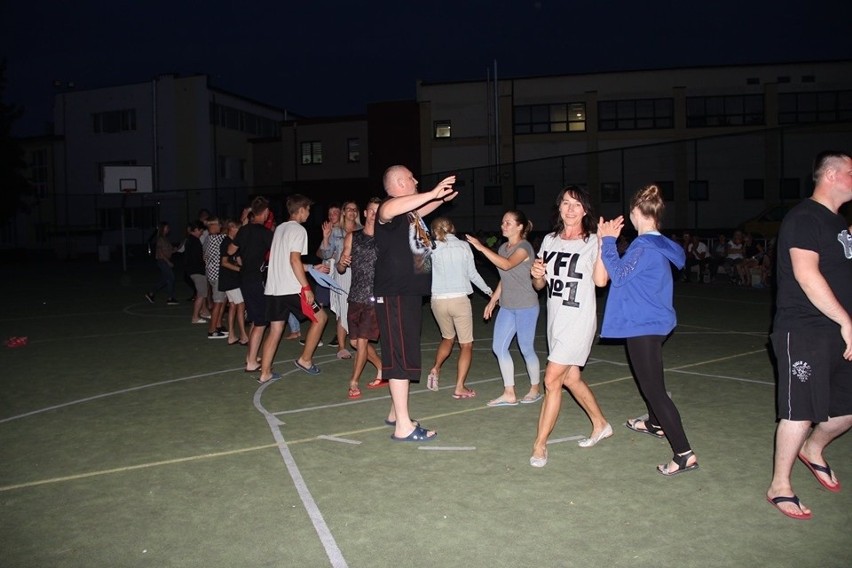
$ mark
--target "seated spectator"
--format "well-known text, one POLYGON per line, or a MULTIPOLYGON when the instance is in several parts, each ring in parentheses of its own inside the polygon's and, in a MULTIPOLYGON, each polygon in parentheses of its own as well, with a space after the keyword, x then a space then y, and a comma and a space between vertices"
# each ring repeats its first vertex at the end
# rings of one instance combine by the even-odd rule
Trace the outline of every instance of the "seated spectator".
POLYGON ((720 267, 724 264, 726 256, 728 239, 725 234, 719 234, 715 243, 710 251, 709 268, 710 280, 714 281, 720 267))
POLYGON ((683 278, 683 281, 688 282, 690 281, 691 268, 697 265, 699 269, 696 281, 700 283, 703 279, 708 261, 708 249, 706 244, 701 241, 698 235, 691 235, 684 233, 684 245, 686 256, 686 261, 683 278))
POLYGON ((725 257, 723 266, 726 273, 732 283, 738 283, 739 279, 737 266, 743 261, 744 255, 743 235, 741 231, 735 231, 731 239, 726 246, 725 257))
POLYGON ((758 249, 758 244, 754 242, 752 235, 750 233, 746 233, 743 238, 743 257, 741 262, 736 265, 737 275, 737 282, 740 286, 751 287, 752 283, 751 274, 751 269, 758 267, 762 260, 763 254, 762 246, 758 249))

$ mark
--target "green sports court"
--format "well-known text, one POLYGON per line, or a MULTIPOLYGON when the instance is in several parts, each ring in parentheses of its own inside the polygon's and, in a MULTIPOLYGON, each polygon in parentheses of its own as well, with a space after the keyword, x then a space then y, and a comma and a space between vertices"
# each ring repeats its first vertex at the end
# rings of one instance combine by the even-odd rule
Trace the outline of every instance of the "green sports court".
MULTIPOLYGON (((467 384, 478 393, 474 399, 453 400, 455 355, 445 364, 438 393, 412 385, 411 414, 439 437, 425 444, 392 442, 385 421, 389 403, 388 390, 363 388, 374 375, 369 365, 361 378, 362 399, 346 399, 351 362, 335 358, 335 347, 319 347, 315 359, 323 373, 312 378, 291 363, 301 346, 283 340, 273 366, 284 378, 259 388, 254 375, 244 373, 244 348, 206 339, 206 326, 190 325, 190 305, 149 304, 142 295, 158 277, 153 263, 133 261, 126 272, 117 264, 79 262, 9 265, 1 287, 5 308, 0 316, 0 339, 27 336, 26 346, 0 348, 0 561, 2 567, 466 567, 741 567, 746 566, 843 568, 852 565, 852 439, 848 434, 830 445, 826 457, 848 488, 837 494, 826 492, 801 463, 794 467, 794 488, 815 517, 805 522, 785 518, 763 498, 771 475, 774 425, 774 380, 767 335, 771 319, 771 292, 719 284, 675 284, 679 326, 664 348, 667 382, 700 462, 699 471, 666 479, 654 468, 671 457, 668 444, 623 428, 624 420, 646 412, 619 344, 596 344, 584 373, 616 435, 587 450, 575 443, 591 429, 587 419, 567 394, 549 447, 550 461, 542 470, 528 465, 540 404, 490 409, 484 404, 503 390, 497 364, 490 350, 491 324, 476 318, 474 360, 467 384)), ((440 336, 425 304, 422 342, 424 365, 428 372, 440 336)), ((546 348, 542 313, 536 344, 544 367, 546 348)), ((518 391, 522 393, 528 379, 515 349, 518 391)), ((485 300, 474 294, 474 314, 480 313, 485 300)))

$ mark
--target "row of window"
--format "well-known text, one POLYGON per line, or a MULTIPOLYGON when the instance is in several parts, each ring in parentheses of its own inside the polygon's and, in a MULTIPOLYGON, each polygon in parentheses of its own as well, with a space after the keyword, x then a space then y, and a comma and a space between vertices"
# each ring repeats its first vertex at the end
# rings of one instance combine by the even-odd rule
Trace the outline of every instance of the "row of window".
POLYGON ((124 109, 120 110, 92 113, 93 132, 97 134, 104 133, 116 133, 126 131, 134 131, 137 129, 136 114, 136 109, 124 109))
MULTIPOLYGON (((600 201, 604 203, 619 203, 628 196, 623 196, 621 182, 602 182, 601 186, 600 201)), ((764 180, 760 179, 744 179, 743 184, 743 199, 748 200, 761 200, 765 199, 764 180)), ((800 180, 796 178, 785 178, 780 181, 780 200, 794 200, 800 198, 800 180)), ((689 201, 708 201, 710 188, 707 180, 695 180, 689 182, 689 201)), ((514 201, 516 205, 531 205, 536 203, 534 185, 519 185, 514 188, 514 201)), ((500 185, 483 187, 483 205, 503 206, 503 190, 500 185)), ((665 201, 674 201, 674 181, 659 181, 654 183, 660 188, 665 201)))
POLYGON ((264 117, 245 111, 224 105, 210 102, 210 120, 211 124, 261 137, 279 137, 279 122, 275 120, 264 117))
MULTIPOLYGON (((300 145, 301 164, 306 165, 323 163, 323 145, 322 141, 303 141, 300 145)), ((360 138, 348 138, 346 142, 346 154, 348 163, 360 163, 360 138)))
MULTIPOLYGON (((686 128, 765 125, 764 95, 699 96, 686 98, 686 128)), ((650 98, 598 102, 598 130, 603 131, 658 129, 674 128, 674 98, 650 98)), ((852 120, 852 90, 803 93, 783 93, 778 96, 778 120, 779 124, 825 122, 852 120)), ((584 102, 568 102, 564 103, 514 106, 513 132, 518 135, 586 131, 586 106, 584 102)), ((452 138, 452 125, 450 120, 436 120, 434 124, 434 138, 452 138)))

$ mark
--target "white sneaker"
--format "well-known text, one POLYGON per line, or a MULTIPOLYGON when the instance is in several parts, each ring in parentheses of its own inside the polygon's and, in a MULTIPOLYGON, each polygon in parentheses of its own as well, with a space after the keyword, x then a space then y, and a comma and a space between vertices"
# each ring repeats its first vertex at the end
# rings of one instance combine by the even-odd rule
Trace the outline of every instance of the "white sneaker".
POLYGON ((216 332, 210 332, 207 334, 207 338, 210 339, 223 339, 228 337, 229 336, 225 333, 218 331, 214 331, 216 332))

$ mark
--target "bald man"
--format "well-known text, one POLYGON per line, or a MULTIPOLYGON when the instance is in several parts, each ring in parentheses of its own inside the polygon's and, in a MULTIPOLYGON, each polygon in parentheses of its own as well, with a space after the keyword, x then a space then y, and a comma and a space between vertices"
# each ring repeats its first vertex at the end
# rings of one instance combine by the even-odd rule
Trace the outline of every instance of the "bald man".
POLYGON ((776 432, 773 479, 765 497, 782 513, 792 519, 805 520, 812 518, 811 510, 800 502, 791 485, 791 470, 797 458, 810 470, 817 482, 830 492, 839 492, 842 486, 825 459, 824 452, 829 444, 852 427, 852 284, 852 242, 846 220, 838 212, 840 206, 852 200, 852 159, 846 152, 822 152, 815 160, 813 177, 815 186, 812 196, 797 205, 787 213, 780 228, 777 247, 777 306, 771 338, 778 369, 777 405, 778 421, 776 432))
POLYGON ((387 169, 382 180, 388 197, 379 207, 375 232, 377 251, 374 285, 377 318, 379 323, 382 361, 382 377, 388 379, 392 402, 386 423, 394 427, 393 441, 425 442, 434 439, 438 433, 427 430, 410 418, 408 400, 411 382, 419 382, 421 374, 421 338, 422 298, 431 293, 431 261, 432 241, 427 227, 422 218, 458 195, 453 188, 455 176, 446 177, 429 192, 418 193, 416 180, 409 169, 398 164, 387 169))

